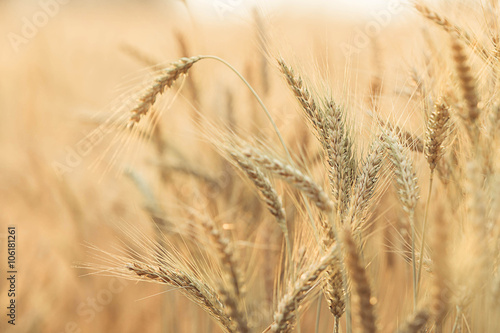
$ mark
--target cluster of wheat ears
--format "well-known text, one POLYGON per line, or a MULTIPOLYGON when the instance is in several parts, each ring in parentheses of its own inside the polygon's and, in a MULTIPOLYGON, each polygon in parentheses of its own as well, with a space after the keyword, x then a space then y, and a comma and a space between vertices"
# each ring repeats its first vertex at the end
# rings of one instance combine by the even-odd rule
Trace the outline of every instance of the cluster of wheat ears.
MULTIPOLYGON (((328 319, 335 332, 496 332, 500 330, 500 273, 499 269, 500 223, 500 177, 498 160, 500 115, 498 92, 500 63, 499 28, 493 24, 486 41, 421 4, 414 7, 422 16, 443 29, 447 36, 446 52, 429 60, 423 71, 415 70, 412 75, 416 83, 412 98, 419 99, 424 121, 425 134, 419 135, 384 117, 378 109, 377 97, 381 94, 381 78, 372 79, 370 114, 376 125, 369 143, 363 146, 353 133, 352 121, 356 119, 348 105, 308 86, 308 79, 281 56, 273 57, 283 79, 280 83, 289 87, 321 149, 318 154, 291 151, 264 103, 241 74, 219 57, 201 55, 181 58, 165 68, 155 68, 155 79, 141 94, 135 107, 127 114, 129 130, 137 130, 142 123, 156 124, 158 116, 154 101, 180 81, 187 80, 196 97, 195 87, 189 80, 198 63, 210 59, 225 63, 247 85, 272 124, 280 146, 272 149, 264 138, 243 139, 233 127, 209 131, 207 138, 219 152, 224 169, 231 179, 212 201, 225 201, 225 209, 235 208, 225 217, 215 203, 208 203, 202 211, 186 207, 184 218, 173 224, 162 209, 159 200, 149 193, 147 207, 158 232, 155 241, 142 246, 146 254, 134 249, 122 257, 110 254, 115 265, 107 270, 126 278, 151 281, 175 288, 206 311, 225 332, 288 332, 301 327, 301 315, 314 300, 326 301, 332 315, 328 319), (392 285, 398 289, 398 297, 391 298, 392 323, 378 315, 386 305, 378 296, 381 285, 392 285), (394 211, 399 221, 383 229, 384 246, 376 247, 380 233, 376 227, 382 204, 384 210, 394 211), (405 265, 401 274, 391 273, 391 263, 379 252, 397 254, 405 265), (436 70, 448 73, 433 81, 418 78, 436 70), (269 311, 267 324, 253 314, 269 311), (224 219, 243 220, 247 218, 251 221, 245 226, 224 219), (473 58, 481 67, 481 72, 472 69, 473 58), (244 182, 231 177, 236 169, 244 182), (275 221, 263 226, 257 220, 275 221), (260 202, 252 201, 257 192, 260 202)), ((192 176, 192 185, 208 192, 218 187, 217 181, 187 166, 177 165, 176 170, 192 176)), ((316 322, 302 328, 306 332, 318 331, 319 314, 316 322)), ((153 139, 159 135, 161 128, 155 128, 150 135, 153 139)), ((162 151, 161 140, 153 140, 162 151)))

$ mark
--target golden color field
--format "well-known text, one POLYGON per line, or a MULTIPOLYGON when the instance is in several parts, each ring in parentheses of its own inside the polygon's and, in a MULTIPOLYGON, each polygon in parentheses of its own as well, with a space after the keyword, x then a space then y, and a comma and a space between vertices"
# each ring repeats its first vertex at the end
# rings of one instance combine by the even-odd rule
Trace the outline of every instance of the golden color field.
POLYGON ((204 15, 191 1, 94 1, 0 1, 0 144, 2 155, 0 162, 0 332, 228 332, 233 333, 268 332, 500 332, 500 45, 499 6, 497 1, 388 2, 362 15, 318 8, 245 9, 241 1, 212 1, 210 15, 204 15))

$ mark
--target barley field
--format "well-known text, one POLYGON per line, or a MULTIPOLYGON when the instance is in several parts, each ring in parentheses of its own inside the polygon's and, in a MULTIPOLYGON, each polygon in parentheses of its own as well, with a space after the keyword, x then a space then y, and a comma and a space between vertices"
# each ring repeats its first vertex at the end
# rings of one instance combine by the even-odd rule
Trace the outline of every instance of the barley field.
POLYGON ((0 112, 0 190, 2 201, 0 217, 0 332, 194 332, 209 333, 332 332, 337 333, 500 332, 500 156, 500 43, 500 6, 497 1, 385 1, 362 11, 335 1, 308 6, 298 1, 278 6, 257 2, 254 6, 238 1, 75 1, 63 0, 0 1, 0 112))

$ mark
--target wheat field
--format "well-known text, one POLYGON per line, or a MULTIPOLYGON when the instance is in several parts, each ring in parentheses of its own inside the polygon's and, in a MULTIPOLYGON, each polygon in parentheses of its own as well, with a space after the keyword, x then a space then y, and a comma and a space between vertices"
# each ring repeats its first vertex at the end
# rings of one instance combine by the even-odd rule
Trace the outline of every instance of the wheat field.
POLYGON ((496 1, 388 1, 362 15, 323 8, 246 6, 237 1, 212 1, 212 17, 205 16, 194 1, 99 1, 0 1, 0 69, 0 143, 1 149, 0 282, 0 332, 263 332, 402 332, 500 332, 500 209, 500 79, 500 7, 496 1))

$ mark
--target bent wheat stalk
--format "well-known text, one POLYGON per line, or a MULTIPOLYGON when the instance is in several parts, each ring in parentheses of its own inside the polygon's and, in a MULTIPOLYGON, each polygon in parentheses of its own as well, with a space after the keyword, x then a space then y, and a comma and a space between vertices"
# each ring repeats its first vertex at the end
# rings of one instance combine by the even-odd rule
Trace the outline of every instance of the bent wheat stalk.
POLYGON ((166 89, 171 87, 182 74, 186 74, 195 63, 203 59, 210 59, 215 60, 223 64, 236 74, 243 82, 252 93, 270 121, 290 161, 292 160, 285 142, 276 124, 267 108, 259 96, 245 78, 230 64, 226 61, 216 56, 210 55, 199 55, 188 58, 184 57, 173 63, 163 71, 162 75, 156 78, 152 84, 139 99, 138 105, 131 111, 132 115, 129 120, 128 127, 131 128, 140 121, 141 117, 146 116, 159 95, 163 93, 166 89))

